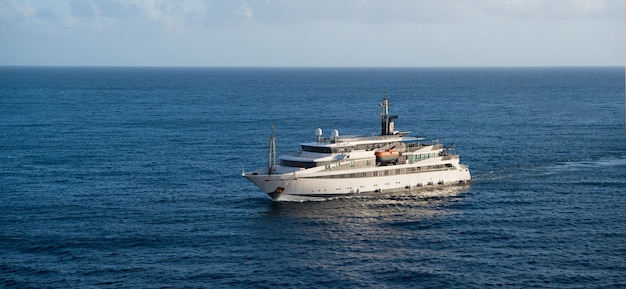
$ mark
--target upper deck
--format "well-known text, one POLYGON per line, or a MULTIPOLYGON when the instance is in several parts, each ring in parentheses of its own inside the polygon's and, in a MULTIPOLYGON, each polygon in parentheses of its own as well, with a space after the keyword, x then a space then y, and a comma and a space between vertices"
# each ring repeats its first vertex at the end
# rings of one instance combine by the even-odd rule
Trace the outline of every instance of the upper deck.
POLYGON ((425 139, 416 137, 410 137, 402 135, 391 135, 387 136, 355 137, 338 138, 334 141, 329 142, 321 141, 316 142, 300 143, 301 150, 304 152, 323 153, 329 154, 350 152, 353 151, 367 151, 385 149, 389 149, 400 146, 404 148, 409 147, 422 147, 427 145, 419 142, 425 139))

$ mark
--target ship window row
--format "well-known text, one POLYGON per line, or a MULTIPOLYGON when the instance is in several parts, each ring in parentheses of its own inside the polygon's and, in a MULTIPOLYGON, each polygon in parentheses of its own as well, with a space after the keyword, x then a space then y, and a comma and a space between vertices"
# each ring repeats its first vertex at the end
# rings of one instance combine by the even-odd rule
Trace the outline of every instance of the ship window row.
POLYGON ((295 167, 304 168, 306 169, 315 167, 318 165, 314 162, 304 162, 285 160, 281 160, 280 162, 281 166, 290 167, 295 167))
POLYGON ((375 161, 372 157, 372 159, 363 159, 354 161, 328 162, 322 162, 317 165, 324 165, 326 170, 337 170, 356 169, 374 167, 375 165, 375 161))
POLYGON ((390 176, 417 173, 433 171, 448 170, 455 168, 452 164, 443 164, 441 165, 437 165, 421 167, 415 167, 398 169, 394 169, 377 171, 365 172, 349 173, 332 175, 320 176, 315 178, 322 179, 333 179, 356 178, 366 178, 371 177, 390 176))
MULTIPOLYGON (((353 146, 337 147, 317 146, 301 145, 301 150, 305 152, 324 153, 345 153, 350 152, 354 150, 372 150, 390 146, 394 144, 394 142, 387 142, 389 143, 384 143, 364 144, 353 146)), ((422 145, 418 143, 414 143, 412 144, 408 144, 409 151, 413 151, 422 147, 422 145)))
POLYGON ((439 156, 439 153, 428 153, 424 154, 415 154, 407 155, 407 160, 410 164, 411 163, 419 161, 424 160, 431 158, 434 158, 439 156))
POLYGON ((308 162, 297 161, 285 160, 280 161, 281 166, 290 167, 294 167, 303 168, 307 169, 319 166, 324 166, 326 170, 340 170, 360 168, 373 167, 374 162, 373 159, 368 159, 364 160, 360 160, 344 162, 308 162))
POLYGON ((388 142, 390 143, 381 143, 367 144, 363 144, 354 146, 354 149, 357 150, 372 150, 390 146, 391 144, 392 146, 392 142, 388 142))
POLYGON ((302 151, 308 152, 321 153, 331 153, 332 151, 330 147, 324 147, 312 146, 308 146, 302 145, 301 147, 302 151))
MULTIPOLYGON (((310 162, 283 160, 280 161, 281 166, 290 167, 295 167, 309 169, 318 166, 325 166, 325 170, 340 170, 371 167, 375 164, 371 159, 362 160, 343 162, 310 162)), ((406 155, 406 162, 411 163, 432 158, 438 157, 438 153, 429 153, 427 154, 406 155)))

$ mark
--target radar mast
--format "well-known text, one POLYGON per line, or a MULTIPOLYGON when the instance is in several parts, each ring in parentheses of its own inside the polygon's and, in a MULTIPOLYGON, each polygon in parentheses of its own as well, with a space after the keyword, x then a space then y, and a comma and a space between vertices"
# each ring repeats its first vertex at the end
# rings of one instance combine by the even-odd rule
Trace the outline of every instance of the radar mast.
POLYGON ((386 91, 384 91, 384 96, 382 104, 381 102, 382 111, 380 115, 382 120, 381 127, 381 135, 393 135, 394 133, 394 124, 393 120, 399 117, 395 116, 389 116, 388 105, 388 100, 386 95, 386 91))

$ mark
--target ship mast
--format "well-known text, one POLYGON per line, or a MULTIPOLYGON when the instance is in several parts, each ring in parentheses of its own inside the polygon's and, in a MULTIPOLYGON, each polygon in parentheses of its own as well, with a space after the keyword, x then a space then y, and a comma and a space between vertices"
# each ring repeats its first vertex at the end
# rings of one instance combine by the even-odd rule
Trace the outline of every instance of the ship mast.
POLYGON ((276 151, 274 133, 274 124, 272 124, 272 132, 269 141, 268 165, 268 174, 275 174, 276 172, 276 151))
POLYGON ((380 115, 382 120, 381 127, 381 135, 393 135, 394 133, 394 124, 393 119, 397 119, 397 116, 389 116, 388 107, 388 102, 386 94, 386 91, 384 91, 384 98, 382 104, 381 102, 382 111, 380 115))

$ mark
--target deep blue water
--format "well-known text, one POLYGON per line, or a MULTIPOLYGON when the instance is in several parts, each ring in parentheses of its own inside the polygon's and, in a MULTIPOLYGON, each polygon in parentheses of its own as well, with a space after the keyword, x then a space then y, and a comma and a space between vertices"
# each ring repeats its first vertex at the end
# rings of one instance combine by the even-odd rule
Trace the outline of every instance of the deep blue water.
POLYGON ((159 287, 424 288, 520 287, 563 288, 626 287, 626 135, 624 111, 624 68, 140 68, 74 68, 0 67, 0 287, 146 288, 159 287), (316 127, 345 134, 376 134, 379 130, 378 105, 387 90, 391 113, 399 115, 395 128, 454 144, 462 162, 469 165, 475 182, 468 188, 302 203, 274 202, 240 176, 242 169, 250 170, 266 165, 268 137, 275 122, 278 152, 284 153, 297 149, 297 143, 314 140, 316 127))

